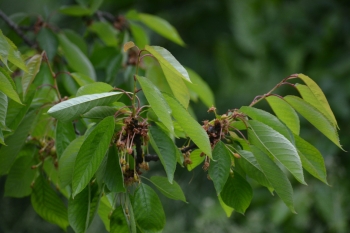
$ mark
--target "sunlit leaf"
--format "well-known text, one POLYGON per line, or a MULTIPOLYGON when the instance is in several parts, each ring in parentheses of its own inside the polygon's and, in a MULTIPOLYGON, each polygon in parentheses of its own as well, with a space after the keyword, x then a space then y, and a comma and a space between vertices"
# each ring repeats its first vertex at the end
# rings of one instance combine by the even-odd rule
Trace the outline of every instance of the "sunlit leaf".
POLYGON ((320 112, 314 107, 310 104, 306 102, 302 99, 296 96, 285 96, 284 99, 299 113, 329 139, 341 149, 342 149, 341 145, 340 144, 338 134, 334 124, 333 124, 320 112))
POLYGON ((118 32, 110 23, 106 22, 95 22, 91 25, 90 25, 89 29, 97 34, 102 41, 108 46, 114 47, 118 45, 118 43, 117 36, 118 32))
POLYGON ((269 104, 278 118, 295 134, 299 135, 300 129, 300 125, 299 118, 297 114, 293 108, 284 100, 278 97, 274 96, 270 96, 266 98, 266 99, 269 104))
POLYGON ((111 205, 108 200, 108 199, 105 195, 101 197, 98 208, 98 214, 100 218, 104 224, 107 231, 109 232, 110 230, 110 221, 109 217, 112 210, 113 210, 111 205))
POLYGON ((153 15, 141 13, 138 13, 138 18, 147 26, 153 30, 157 33, 166 38, 182 46, 186 45, 185 44, 179 35, 176 29, 167 21, 159 17, 153 15))
POLYGON ((72 73, 70 74, 73 79, 77 82, 79 86, 83 86, 85 85, 94 83, 94 79, 93 81, 89 76, 79 73, 72 73))
POLYGON ((156 187, 159 191, 167 197, 171 199, 178 200, 182 200, 180 201, 186 202, 186 199, 184 194, 181 188, 176 181, 172 181, 174 182, 171 184, 166 177, 156 176, 152 176, 150 179, 150 180, 156 187))
POLYGON ((93 12, 89 9, 85 7, 77 5, 73 5, 69 6, 63 6, 59 9, 60 13, 67 15, 74 16, 84 16, 92 14, 93 12))
POLYGON ((277 160, 287 168, 300 183, 305 184, 301 161, 296 149, 293 144, 281 134, 270 127, 258 121, 254 120, 250 120, 248 123, 249 125, 248 136, 251 144, 255 145, 267 151, 277 160))
POLYGON ((202 163, 203 163, 203 162, 205 158, 206 157, 202 155, 202 151, 197 149, 191 152, 190 157, 192 163, 187 165, 188 172, 189 171, 191 171, 196 167, 202 163))
POLYGON ((4 74, 2 69, 0 69, 0 83, 1 83, 0 87, 0 91, 7 95, 10 98, 20 104, 22 104, 22 103, 18 95, 16 90, 14 88, 11 82, 8 78, 6 74, 5 73, 4 74))
POLYGON ((101 163, 108 149, 112 136, 114 132, 114 126, 115 124, 113 115, 102 120, 92 131, 85 139, 77 155, 76 160, 74 167, 72 185, 72 193, 73 197, 83 190, 97 170, 101 163))
POLYGON ((56 224, 64 230, 68 227, 69 223, 68 224, 68 219, 67 210, 65 206, 62 201, 51 187, 49 183, 43 176, 39 176, 36 180, 33 189, 31 197, 31 202, 33 207, 37 214, 47 221, 51 223, 56 224))
POLYGON ((233 214, 231 213, 235 210, 233 208, 225 204, 222 200, 221 196, 219 194, 218 199, 221 206, 225 212, 227 217, 229 217, 233 214))
POLYGON ((142 49, 147 45, 149 44, 149 40, 148 36, 145 31, 142 27, 134 23, 130 22, 130 27, 131 33, 134 39, 135 44, 141 49, 142 49))
POLYGON ((215 190, 216 188, 216 193, 219 195, 223 188, 229 176, 231 164, 231 160, 230 153, 227 149, 225 145, 222 141, 219 141, 215 146, 212 153, 213 155, 213 159, 210 163, 209 171, 208 173, 210 177, 214 184, 215 190))
POLYGON ((135 46, 134 42, 130 41, 126 43, 123 45, 123 51, 125 52, 134 47, 135 46))
POLYGON ((223 202, 228 206, 232 208, 236 211, 242 214, 244 214, 246 210, 249 206, 253 195, 252 189, 248 182, 236 172, 235 172, 233 176, 229 176, 225 185, 220 195, 222 199, 223 202))
POLYGON ((103 106, 108 105, 116 101, 120 96, 121 92, 111 92, 107 93, 104 93, 87 95, 76 97, 60 103, 56 105, 49 109, 48 114, 49 114, 59 120, 64 121, 71 121, 77 118, 82 114, 83 114, 91 109, 96 106, 103 106))

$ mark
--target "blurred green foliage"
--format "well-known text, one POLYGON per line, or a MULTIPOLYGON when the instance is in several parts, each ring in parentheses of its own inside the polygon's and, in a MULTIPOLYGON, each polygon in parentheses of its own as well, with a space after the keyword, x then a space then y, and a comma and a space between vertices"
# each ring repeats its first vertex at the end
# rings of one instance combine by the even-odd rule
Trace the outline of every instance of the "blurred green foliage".
MULTIPOLYGON (((213 0, 149 0, 137 1, 125 0, 121 1, 105 0, 100 8, 114 15, 124 14, 131 9, 160 16, 169 21, 176 28, 186 44, 185 49, 149 31, 152 43, 168 48, 181 63, 193 69, 205 79, 214 92, 218 110, 221 114, 229 109, 249 104, 256 95, 265 93, 277 82, 288 75, 301 72, 307 74, 317 82, 324 91, 339 122, 341 141, 346 151, 350 142, 348 119, 350 115, 350 79, 346 76, 350 75, 350 16, 350 2, 326 0, 313 1, 251 0, 242 1, 226 0, 221 1, 213 0)), ((335 147, 307 123, 302 121, 302 136, 317 147, 325 157, 330 187, 306 175, 307 186, 302 186, 294 182, 296 215, 292 214, 278 198, 271 196, 266 189, 255 187, 253 201, 245 216, 234 213, 230 219, 226 217, 217 200, 213 199, 215 192, 201 169, 197 168, 190 173, 185 172, 178 174, 175 178, 185 191, 189 205, 162 198, 167 218, 167 224, 164 232, 329 232, 346 232, 350 227, 350 198, 347 192, 350 188, 350 184, 347 179, 350 175, 350 161, 349 156, 335 147)), ((0 232, 36 232, 59 232, 58 228, 42 221, 30 207, 28 199, 20 199, 2 198, 0 205, 0 232)), ((55 1, 35 0, 31 1, 9 0, 1 0, 0 8, 15 21, 21 19, 20 11, 29 14, 32 21, 39 15, 50 19, 52 24, 79 32, 81 20, 61 15, 57 11, 61 5, 69 5, 75 2, 67 0, 55 1)), ((16 43, 21 40, 17 35, 0 20, 0 29, 16 43)), ((193 108, 199 120, 209 117, 203 104, 199 103, 193 108)), ((91 227, 90 232, 100 231, 101 223, 97 222, 91 227)), ((0 190, 3 195, 4 182, 2 178, 0 190)), ((94 66, 104 61, 93 60, 94 66)), ((285 87, 281 91, 290 90, 285 87)), ((31 24, 29 19, 27 25, 31 24)))

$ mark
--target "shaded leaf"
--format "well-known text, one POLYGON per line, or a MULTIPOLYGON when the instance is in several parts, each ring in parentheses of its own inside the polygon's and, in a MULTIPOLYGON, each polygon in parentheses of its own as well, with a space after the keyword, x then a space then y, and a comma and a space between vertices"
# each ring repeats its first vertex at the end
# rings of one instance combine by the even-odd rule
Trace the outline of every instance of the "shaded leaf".
POLYGON ((6 125, 6 117, 7 113, 8 101, 7 97, 4 93, 0 91, 0 129, 3 130, 9 130, 7 126, 6 125))
POLYGON ((151 144, 153 148, 156 152, 166 172, 168 179, 169 183, 173 183, 173 179, 176 167, 177 160, 176 155, 176 151, 177 149, 172 139, 164 132, 157 126, 151 126, 149 129, 149 135, 151 144))
POLYGON ((172 111, 172 115, 179 124, 181 127, 185 132, 198 147, 203 152, 210 157, 212 157, 211 148, 210 141, 209 143, 209 138, 206 132, 198 122, 194 119, 193 118, 179 102, 172 97, 164 93, 163 96, 164 96, 172 111))
POLYGON ((124 213, 123 206, 118 206, 113 212, 111 216, 110 223, 110 232, 113 233, 118 233, 123 232, 127 233, 130 232, 128 224, 127 219, 124 213))
POLYGON ((27 64, 28 72, 23 74, 21 82, 22 82, 23 99, 25 99, 25 97, 28 91, 29 86, 31 85, 40 69, 41 62, 42 60, 42 54, 36 54, 28 60, 27 64))
POLYGON ((76 5, 73 5, 69 6, 63 6, 59 9, 60 13, 67 15, 74 16, 84 16, 92 14, 93 12, 89 9, 83 6, 76 5))
POLYGON ((115 146, 113 144, 113 146, 109 148, 107 161, 104 176, 104 181, 107 187, 110 191, 118 193, 127 191, 126 190, 124 186, 124 178, 119 160, 118 152, 115 146))
POLYGON ((229 176, 225 185, 220 195, 223 202, 228 206, 232 208, 236 211, 242 214, 244 214, 246 210, 249 206, 253 195, 252 189, 248 182, 236 172, 235 171, 234 176, 229 176))
POLYGON ((117 36, 118 32, 110 23, 106 22, 95 22, 91 25, 90 25, 89 29, 97 34, 102 41, 108 46, 116 47, 118 44, 117 36))
POLYGON ((58 159, 60 159, 64 151, 76 137, 75 131, 72 123, 70 122, 64 122, 58 121, 56 126, 55 145, 58 159))
POLYGON ((226 214, 227 217, 229 217, 233 214, 231 213, 235 210, 233 208, 225 204, 222 199, 220 195, 219 194, 218 199, 220 204, 226 214))
POLYGON ((295 147, 281 134, 270 127, 258 121, 251 120, 247 123, 249 124, 248 134, 249 140, 252 144, 262 148, 267 151, 277 160, 287 168, 300 183, 305 184, 303 172, 300 158, 295 147))
POLYGON ((49 109, 48 114, 49 114, 59 120, 64 121, 71 121, 77 118, 82 114, 88 111, 96 106, 101 106, 108 105, 116 101, 120 96, 121 92, 108 92, 110 93, 105 93, 86 95, 70 99, 66 101, 60 103, 56 105, 49 109))
POLYGON ((296 96, 285 96, 284 99, 299 113, 329 139, 341 149, 342 149, 341 145, 340 144, 338 134, 334 124, 333 124, 320 112, 314 107, 310 104, 306 102, 302 99, 296 96))
POLYGON ((97 170, 101 163, 107 151, 112 137, 114 132, 114 128, 115 124, 113 115, 102 120, 92 131, 89 135, 87 135, 78 153, 74 167, 72 185, 72 195, 73 197, 83 190, 97 170))
POLYGON ((49 222, 57 225, 65 231, 68 225, 69 225, 68 220, 67 210, 62 201, 55 192, 50 186, 49 182, 43 177, 39 176, 36 180, 33 189, 31 197, 31 202, 33 207, 37 214, 45 220, 49 222))
POLYGON ((12 83, 8 78, 6 72, 5 74, 3 69, 0 69, 0 83, 1 83, 0 87, 0 91, 2 92, 10 98, 20 104, 22 104, 22 103, 12 83))
POLYGON ((159 191, 167 197, 171 199, 178 200, 185 202, 186 202, 186 199, 184 194, 181 188, 176 181, 173 181, 173 183, 169 183, 168 179, 166 177, 156 176, 152 176, 150 179, 150 180, 156 187, 159 191))
MULTIPOLYGON (((191 171, 196 167, 202 163, 203 163, 203 162, 205 158, 205 156, 201 156, 202 152, 201 150, 196 149, 191 152, 190 157, 192 163, 187 165, 188 172, 189 171, 191 171)), ((182 157, 182 154, 181 155, 182 157)))
POLYGON ((299 118, 297 114, 293 108, 284 100, 278 97, 274 96, 270 96, 266 98, 266 99, 269 104, 278 118, 284 123, 285 123, 288 128, 295 134, 299 135, 300 129, 300 125, 299 118))
POLYGON ((139 13, 138 16, 139 20, 154 31, 164 37, 182 46, 186 45, 185 44, 179 35, 176 29, 167 21, 159 17, 153 15, 141 13, 139 13))
POLYGON ((85 85, 94 83, 94 79, 93 81, 89 76, 79 73, 72 73, 70 74, 73 79, 77 82, 79 86, 83 86, 85 85))
POLYGON ((131 33, 134 39, 135 44, 141 49, 142 49, 147 45, 149 44, 149 40, 148 36, 145 31, 142 27, 134 23, 130 22, 130 27, 131 33))
POLYGON ((93 82, 95 83, 86 84, 80 87, 77 92, 76 94, 77 98, 79 96, 93 94, 97 94, 102 93, 109 92, 113 90, 113 87, 110 85, 106 83, 102 82, 93 82))
POLYGON ((160 231, 164 228, 165 224, 165 214, 161 203, 157 195, 154 190, 145 184, 141 183, 138 187, 135 192, 133 203, 133 207, 134 211, 135 219, 139 227, 143 230, 151 232, 156 232, 160 231))
POLYGON ((105 195, 101 197, 98 208, 98 214, 104 224, 107 231, 109 232, 110 230, 110 221, 109 217, 112 210, 113 210, 111 204, 110 204, 106 195, 105 195))
POLYGON ((95 119, 102 119, 108 116, 111 116, 115 114, 120 108, 116 107, 106 106, 96 106, 89 111, 82 115, 82 117, 86 118, 95 119))
POLYGON ((39 45, 41 49, 45 51, 47 56, 50 61, 52 61, 55 56, 56 56, 58 47, 58 40, 55 33, 51 30, 49 28, 43 27, 42 27, 39 32, 37 36, 37 40, 39 45))
POLYGON ((215 146, 212 153, 213 153, 213 159, 210 163, 209 171, 208 173, 210 177, 214 184, 215 190, 216 188, 216 193, 219 195, 223 188, 229 176, 231 164, 231 160, 230 153, 227 149, 225 145, 222 141, 219 141, 215 146))

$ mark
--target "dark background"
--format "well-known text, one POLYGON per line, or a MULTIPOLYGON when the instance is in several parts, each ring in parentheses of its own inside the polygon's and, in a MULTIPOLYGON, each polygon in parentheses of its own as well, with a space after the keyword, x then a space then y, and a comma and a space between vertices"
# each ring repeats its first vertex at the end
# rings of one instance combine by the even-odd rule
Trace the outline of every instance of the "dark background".
MULTIPOLYGON (((182 64, 195 70, 209 84, 215 95, 216 105, 220 114, 230 109, 249 104, 255 96, 269 91, 278 82, 292 73, 304 73, 316 81, 324 91, 339 123, 341 144, 348 151, 350 147, 349 127, 350 111, 349 104, 350 92, 350 2, 326 0, 311 1, 251 0, 240 1, 228 0, 163 0, 121 1, 105 0, 101 9, 114 15, 123 14, 132 9, 162 17, 175 26, 186 44, 185 49, 151 32, 151 43, 167 48, 182 64)), ((228 219, 217 202, 211 182, 207 181, 205 173, 199 168, 189 173, 179 167, 175 178, 183 188, 189 204, 182 203, 161 197, 166 212, 167 220, 165 232, 318 232, 347 232, 350 227, 350 191, 349 175, 350 165, 349 154, 341 151, 308 123, 301 121, 302 127, 301 135, 320 150, 325 159, 330 187, 306 174, 307 186, 301 185, 291 178, 294 189, 295 208, 298 214, 292 214, 277 196, 271 196, 267 190, 252 183, 254 194, 252 203, 244 216, 235 213, 228 219)), ((60 228, 44 222, 34 212, 29 204, 29 198, 20 199, 2 198, 0 202, 0 231, 7 232, 60 232, 60 228)), ((33 16, 52 14, 52 23, 77 30, 75 21, 63 16, 56 12, 61 5, 75 4, 74 1, 16 0, 0 0, 0 9, 9 15, 23 11, 33 16)), ((203 104, 192 105, 199 120, 211 118, 203 104)), ((89 232, 100 232, 101 223, 97 220, 89 232)), ((278 94, 295 93, 290 87, 282 87, 278 94)), ((3 196, 4 178, 0 178, 0 195, 3 196)), ((256 106, 266 108, 263 103, 256 106)), ((1 28, 5 26, 0 20, 1 28)))

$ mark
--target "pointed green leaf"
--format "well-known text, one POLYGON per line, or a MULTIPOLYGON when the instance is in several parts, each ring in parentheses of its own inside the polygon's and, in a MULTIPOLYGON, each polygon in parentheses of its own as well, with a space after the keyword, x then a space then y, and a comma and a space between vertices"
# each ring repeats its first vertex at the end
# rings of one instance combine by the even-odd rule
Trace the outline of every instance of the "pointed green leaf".
POLYGON ((274 96, 270 96, 266 98, 266 99, 269 104, 276 115, 293 133, 299 135, 300 129, 300 125, 299 118, 297 114, 293 108, 284 100, 278 97, 274 96))
POLYGON ((165 224, 165 214, 161 203, 157 195, 154 190, 145 184, 141 183, 138 187, 135 192, 133 204, 134 213, 135 215, 135 219, 139 227, 143 230, 150 232, 156 232, 160 231, 164 228, 165 224))
POLYGON ((80 148, 84 141, 84 136, 75 139, 68 145, 62 154, 59 161, 59 174, 60 184, 62 188, 63 188, 68 185, 72 182, 72 179, 75 161, 80 148))
POLYGON ((55 138, 55 133, 54 120, 51 116, 47 114, 47 110, 51 107, 49 106, 45 106, 36 111, 37 115, 35 120, 32 125, 31 134, 32 137, 38 138, 42 138, 46 137, 55 138))
POLYGON ((94 80, 96 80, 96 76, 94 68, 90 61, 86 56, 76 45, 69 41, 65 35, 63 34, 59 34, 58 36, 60 44, 60 45, 67 60, 68 64, 73 70, 78 72, 89 77, 94 80))
POLYGON ((123 206, 118 206, 113 212, 111 216, 110 223, 110 233, 122 233, 120 232, 126 233, 130 232, 130 230, 128 224, 127 219, 124 213, 123 206))
POLYGON ((7 64, 9 52, 11 48, 8 42, 7 41, 7 37, 5 36, 4 35, 0 29, 0 59, 8 69, 8 62, 7 64))
POLYGON ((177 100, 170 96, 164 93, 163 95, 168 103, 172 111, 172 114, 175 119, 179 124, 181 127, 190 138, 198 147, 203 152, 210 157, 212 157, 211 148, 210 141, 209 143, 209 138, 206 132, 202 127, 186 110, 177 100))
POLYGON ((110 230, 110 221, 109 217, 112 210, 113 210, 111 205, 108 200, 107 195, 106 197, 105 195, 101 197, 98 208, 98 214, 100 218, 104 224, 107 231, 109 232, 110 230))
POLYGON ((142 27, 134 23, 130 22, 130 27, 131 33, 134 39, 135 44, 141 49, 142 49, 147 45, 149 44, 149 40, 148 36, 145 31, 142 27))
POLYGON ((171 111, 167 103, 164 99, 162 95, 159 90, 155 87, 153 83, 146 78, 140 76, 136 76, 142 88, 144 93, 147 100, 151 106, 154 112, 160 120, 167 128, 171 134, 174 130, 170 114, 172 112, 171 111))
POLYGON ((16 66, 26 72, 28 72, 26 65, 22 57, 20 52, 17 48, 15 44, 8 38, 6 38, 8 43, 10 46, 8 57, 8 60, 16 66))
POLYGON ((186 81, 191 82, 191 81, 188 74, 186 70, 176 59, 169 51, 164 48, 157 46, 150 46, 146 45, 145 50, 149 52, 157 59, 159 63, 168 68, 170 71, 186 80, 186 81))
POLYGON ((55 141, 55 145, 58 159, 60 159, 64 151, 69 145, 76 137, 75 131, 72 123, 71 122, 67 122, 57 121, 56 130, 55 141))
POLYGON ((260 121, 261 122, 269 126, 273 129, 281 134, 286 138, 293 144, 294 144, 294 139, 293 135, 283 123, 277 118, 273 115, 263 110, 247 106, 240 107, 240 111, 244 113, 254 120, 260 121))
POLYGON ((4 136, 2 132, 2 130, 0 127, 0 144, 7 146, 6 145, 4 140, 4 136))
POLYGON ((182 76, 180 76, 173 72, 166 66, 161 63, 160 64, 163 71, 167 81, 171 89, 173 94, 178 101, 186 108, 188 107, 190 98, 190 94, 188 89, 185 83, 181 77, 182 76))
POLYGON ((99 37, 105 44, 107 46, 115 47, 118 45, 118 41, 117 38, 118 32, 110 23, 106 22, 95 22, 89 26, 89 28, 92 32, 96 33, 99 37))
POLYGON ((6 74, 5 73, 4 74, 2 69, 0 69, 0 83, 1 83, 0 87, 0 91, 7 95, 10 98, 20 104, 22 104, 22 103, 16 91, 11 82, 8 78, 6 74))
POLYGON ((266 177, 261 168, 258 162, 254 156, 250 151, 240 150, 242 151, 238 151, 240 156, 242 158, 238 160, 241 166, 247 175, 258 182, 260 184, 268 188, 272 188, 272 186, 266 177))
POLYGON ((139 13, 138 16, 139 20, 142 22, 151 29, 162 36, 182 46, 186 45, 185 44, 179 35, 176 29, 167 21, 159 17, 153 15, 141 13, 139 13))
POLYGON ((28 72, 23 74, 21 82, 22 82, 23 99, 25 99, 26 96, 28 91, 29 86, 31 85, 39 71, 42 59, 42 54, 36 54, 28 60, 27 64, 28 72))
POLYGON ((231 216, 233 211, 234 211, 234 209, 224 203, 220 195, 218 197, 219 202, 221 206, 225 212, 227 217, 230 217, 231 216))
POLYGON ((169 182, 172 183, 176 167, 177 160, 176 157, 176 151, 177 149, 172 139, 164 132, 157 126, 150 126, 149 131, 150 141, 153 148, 156 152, 159 157, 164 168, 166 172, 169 182))
POLYGON ((99 196, 97 184, 92 185, 88 185, 86 188, 73 198, 70 198, 68 204, 68 219, 69 223, 73 229, 77 233, 84 233, 92 221, 98 200, 99 196))
POLYGON ((252 120, 248 122, 249 126, 248 135, 249 139, 252 144, 263 148, 267 151, 277 160, 287 168, 300 183, 305 184, 301 161, 296 149, 293 144, 281 134, 270 127, 258 121, 252 120))
POLYGON ((77 97, 80 96, 92 94, 97 94, 107 92, 109 92, 113 90, 113 87, 110 85, 106 83, 102 82, 93 82, 95 83, 85 84, 85 85, 80 87, 77 92, 76 95, 77 97))
POLYGON ((322 133, 327 137, 335 144, 340 148, 342 149, 341 145, 340 144, 338 134, 334 124, 333 124, 320 112, 310 104, 306 102, 302 99, 298 97, 294 96, 285 96, 284 99, 299 113, 314 126, 322 133))
POLYGON ((66 15, 75 16, 84 16, 92 14, 93 12, 89 9, 83 6, 76 5, 73 5, 69 6, 62 6, 59 10, 59 12, 66 15))
POLYGON ((337 126, 337 122, 335 117, 324 94, 321 89, 312 79, 307 76, 303 74, 298 74, 298 78, 302 79, 309 88, 310 90, 318 101, 320 105, 320 107, 319 108, 315 106, 313 107, 316 107, 318 109, 323 113, 323 108, 325 111, 324 115, 326 115, 328 119, 329 117, 330 122, 337 126))
POLYGON ((231 160, 230 153, 227 149, 225 145, 222 141, 219 141, 215 146, 212 153, 213 153, 213 160, 210 161, 210 165, 208 174, 213 182, 216 190, 216 193, 219 195, 223 188, 229 176, 231 164, 231 160))
POLYGON ((3 92, 0 91, 0 129, 5 130, 9 130, 6 125, 6 119, 8 103, 8 100, 6 96, 3 92))
POLYGON ((91 79, 91 78, 86 75, 79 73, 72 73, 70 74, 73 79, 77 82, 79 86, 83 86, 89 84, 96 82, 95 81, 91 79))
POLYGON ((172 181, 174 182, 171 184, 166 177, 156 176, 152 176, 150 179, 150 180, 156 187, 159 191, 167 197, 171 199, 178 200, 185 202, 186 202, 186 199, 184 194, 181 188, 176 181, 172 181))
POLYGON ((49 182, 40 175, 36 180, 33 189, 31 197, 31 202, 33 207, 37 214, 47 221, 51 223, 56 224, 64 230, 66 230, 67 226, 69 225, 68 221, 67 210, 65 206, 54 190, 50 186, 49 182))
MULTIPOLYGON (((120 108, 116 107, 106 106, 96 106, 89 111, 83 114, 82 117, 86 118, 95 119, 102 119, 108 116, 111 116, 115 114, 120 108)), ((125 107, 124 109, 126 109, 125 107)))
POLYGON ((107 151, 112 137, 114 132, 114 128, 115 124, 113 115, 102 120, 92 131, 86 138, 83 143, 78 153, 74 167, 72 185, 72 195, 73 197, 83 190, 97 170, 101 163, 107 151))
POLYGON ((205 158, 205 156, 200 156, 202 155, 202 151, 197 149, 191 152, 190 157, 192 163, 187 165, 188 172, 189 171, 191 171, 196 167, 202 163, 203 163, 203 162, 205 158))
POLYGON ((8 146, 2 146, 0 149, 0 176, 7 173, 12 165, 25 142, 27 138, 33 121, 35 116, 33 111, 27 115, 23 120, 16 131, 5 139, 5 144, 8 146))
POLYGON ((295 136, 296 141, 296 145, 302 162, 303 168, 316 178, 327 184, 327 178, 326 169, 325 165, 324 160, 320 152, 312 145, 300 137, 299 136, 295 136))
POLYGON ((76 97, 60 103, 56 105, 49 109, 48 114, 49 114, 59 120, 64 121, 71 121, 77 118, 82 114, 88 111, 96 106, 103 106, 108 105, 114 102, 118 99, 121 92, 107 92, 109 93, 104 93, 87 95, 76 97))
POLYGON ((244 214, 246 210, 249 206, 253 195, 252 189, 249 183, 242 177, 236 172, 235 172, 233 176, 229 176, 225 185, 220 195, 222 199, 223 202, 230 207, 231 207, 236 211, 242 214, 244 214))
POLYGON ((293 190, 291 185, 287 177, 279 167, 270 159, 268 155, 267 155, 256 147, 251 145, 251 149, 255 157, 267 179, 270 183, 274 189, 275 191, 282 200, 289 208, 293 213, 295 213, 293 201, 293 190))
POLYGON ((35 180, 35 175, 37 171, 31 168, 35 164, 35 160, 33 159, 33 155, 37 154, 37 149, 33 146, 31 147, 27 147, 22 150, 12 166, 7 177, 5 185, 5 192, 4 196, 20 198, 30 195, 32 191, 31 184, 35 180))
POLYGON ((56 56, 58 47, 58 40, 56 35, 51 29, 44 27, 42 27, 39 32, 37 36, 37 40, 40 47, 46 54, 49 60, 52 61, 55 56, 56 56))
POLYGON ((186 82, 185 82, 188 88, 193 91, 198 95, 200 99, 208 108, 215 105, 214 95, 208 84, 199 76, 196 72, 189 68, 186 68, 187 71, 189 75, 190 79, 192 83, 186 82))
POLYGON ((108 189, 113 192, 118 193, 122 192, 126 192, 126 188, 124 186, 124 178, 119 160, 118 152, 115 146, 113 144, 113 146, 109 148, 108 156, 104 176, 104 181, 108 189))

